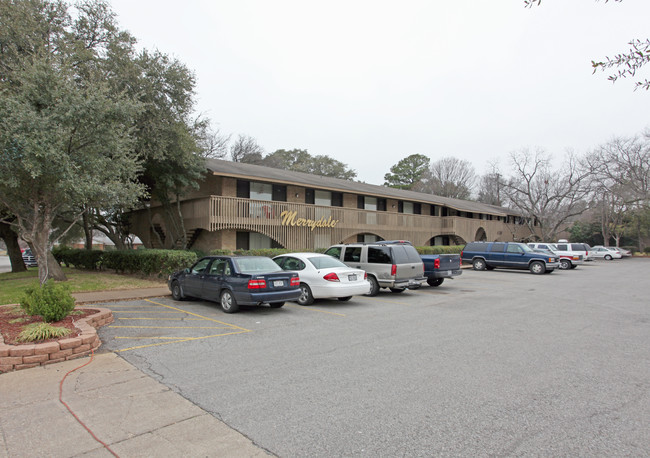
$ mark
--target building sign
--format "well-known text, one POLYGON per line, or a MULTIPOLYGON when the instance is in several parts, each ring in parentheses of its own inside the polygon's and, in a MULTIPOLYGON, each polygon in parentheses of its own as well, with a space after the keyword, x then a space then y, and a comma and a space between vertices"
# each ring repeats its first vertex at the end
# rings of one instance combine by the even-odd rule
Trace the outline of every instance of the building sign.
POLYGON ((298 212, 294 211, 285 211, 287 210, 281 212, 280 216, 281 218, 281 225, 286 226, 308 227, 312 231, 316 228, 334 228, 338 224, 339 220, 333 220, 330 215, 326 220, 324 216, 318 220, 314 220, 302 218, 296 218, 298 212))

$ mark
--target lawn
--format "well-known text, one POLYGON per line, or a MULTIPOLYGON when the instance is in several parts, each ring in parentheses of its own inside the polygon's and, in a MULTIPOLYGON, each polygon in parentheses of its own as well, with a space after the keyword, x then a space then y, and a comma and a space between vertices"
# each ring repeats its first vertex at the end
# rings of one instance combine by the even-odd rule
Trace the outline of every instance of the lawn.
MULTIPOLYGON (((68 280, 65 284, 70 285, 70 292, 77 292, 111 290, 130 289, 165 285, 165 280, 143 279, 136 276, 122 275, 106 272, 86 271, 69 268, 63 268, 68 280)), ((27 272, 17 273, 0 273, 0 304, 7 304, 18 303, 27 287, 38 284, 38 268, 29 268, 27 272)))

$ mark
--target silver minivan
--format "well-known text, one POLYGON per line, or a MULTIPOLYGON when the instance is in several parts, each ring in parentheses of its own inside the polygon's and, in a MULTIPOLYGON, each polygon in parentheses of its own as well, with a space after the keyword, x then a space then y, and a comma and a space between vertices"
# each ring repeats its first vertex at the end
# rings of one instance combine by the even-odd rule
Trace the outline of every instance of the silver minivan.
POLYGON ((367 272, 368 281, 371 286, 368 296, 376 296, 381 288, 388 288, 395 293, 400 293, 407 289, 418 289, 426 279, 424 275, 424 264, 417 251, 410 242, 400 241, 379 241, 381 242, 341 244, 334 245, 327 249, 324 253, 339 259, 350 267, 362 269, 367 272))

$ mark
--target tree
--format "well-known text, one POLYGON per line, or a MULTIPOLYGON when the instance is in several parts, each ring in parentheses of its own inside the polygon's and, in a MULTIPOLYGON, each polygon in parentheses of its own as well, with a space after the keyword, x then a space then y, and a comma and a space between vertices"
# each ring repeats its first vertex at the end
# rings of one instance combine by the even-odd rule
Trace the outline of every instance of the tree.
POLYGON ((501 182, 503 194, 510 206, 521 211, 532 233, 539 232, 543 241, 557 240, 557 234, 562 231, 571 219, 580 214, 589 206, 588 199, 591 189, 589 185, 589 170, 581 167, 573 154, 568 154, 565 162, 555 171, 551 166, 551 156, 541 150, 534 152, 526 149, 511 153, 513 176, 501 182))
MULTIPOLYGON (((615 69, 615 73, 611 74, 608 78, 610 81, 614 82, 620 78, 634 77, 639 70, 650 61, 650 39, 643 40, 635 39, 628 43, 631 48, 627 52, 617 54, 612 58, 606 57, 604 61, 591 61, 594 73, 599 70, 615 69)), ((647 90, 650 89, 650 81, 646 79, 635 83, 635 89, 642 88, 647 90)), ((530 7, 541 4, 541 0, 524 0, 525 7, 530 7)), ((613 0, 620 3, 623 0, 613 0)), ((605 4, 609 0, 604 0, 605 4)))
POLYGON ((413 154, 401 160, 396 164, 390 168, 390 173, 384 174, 384 186, 387 186, 402 189, 411 189, 422 177, 429 167, 430 163, 430 159, 426 156, 419 154, 413 154))
POLYGON ((52 246, 68 229, 57 230, 52 223, 65 211, 76 222, 90 206, 129 205, 142 195, 142 187, 135 180, 140 164, 132 153, 131 125, 141 106, 121 93, 114 91, 99 70, 110 48, 130 45, 130 37, 118 30, 106 2, 83 2, 73 16, 64 4, 36 0, 31 2, 0 2, 3 44, 0 48, 2 65, 0 71, 0 201, 16 218, 12 225, 18 229, 22 238, 31 245, 39 265, 39 279, 42 285, 49 277, 65 278, 50 252, 52 246))
POLYGON ((413 186, 413 190, 432 194, 440 196, 469 200, 475 177, 475 173, 473 167, 470 162, 451 157, 445 157, 433 163, 428 171, 424 173, 420 181, 413 186))
POLYGON ((263 162, 263 157, 264 151, 254 138, 246 135, 240 134, 237 139, 231 147, 230 152, 232 162, 238 162, 261 165, 263 162))
POLYGON ((477 201, 491 205, 502 206, 501 187, 501 181, 502 177, 496 162, 491 164, 491 170, 487 173, 481 176, 479 180, 479 188, 478 190, 477 201))
POLYGON ((13 229, 9 221, 15 220, 15 217, 5 210, 5 211, 0 210, 0 237, 5 243, 13 272, 23 272, 27 270, 22 255, 18 240, 18 234, 13 229))
POLYGON ((353 180, 356 176, 356 172, 348 168, 344 163, 324 155, 311 156, 307 150, 296 149, 290 150, 280 149, 266 156, 263 160, 262 164, 270 167, 282 169, 347 180, 353 180))

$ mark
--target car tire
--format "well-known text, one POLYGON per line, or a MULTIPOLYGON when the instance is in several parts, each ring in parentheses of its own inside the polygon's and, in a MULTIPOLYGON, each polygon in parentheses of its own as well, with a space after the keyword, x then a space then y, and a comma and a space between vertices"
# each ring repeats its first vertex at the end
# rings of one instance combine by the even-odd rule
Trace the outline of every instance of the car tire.
POLYGON ((226 313, 235 313, 239 311, 239 306, 237 303, 235 298, 230 290, 224 289, 220 296, 220 303, 222 310, 226 313))
POLYGON ((604 258, 605 260, 609 261, 613 259, 611 255, 605 255, 604 258))
POLYGON ((430 286, 434 287, 438 287, 439 286, 443 283, 444 279, 445 278, 435 278, 431 279, 428 279, 427 282, 430 286))
POLYGON ((569 260, 565 259, 561 259, 560 261, 559 268, 562 270, 567 270, 571 268, 572 267, 572 263, 569 260))
POLYGON ((473 269, 478 271, 482 271, 486 269, 486 264, 485 260, 481 258, 476 258, 478 259, 474 259, 472 265, 473 265, 473 269))
POLYGON ((312 296, 311 290, 308 285, 304 283, 300 283, 300 289, 301 293, 300 297, 295 301, 302 306, 306 306, 311 305, 314 301, 313 294, 312 296))
POLYGON ((546 268, 543 262, 535 261, 530 264, 529 269, 531 273, 539 275, 539 274, 543 274, 546 272, 546 268))
POLYGON ((352 297, 353 296, 349 296, 345 297, 339 297, 338 300, 344 302, 345 302, 349 301, 352 297))
POLYGON ((389 288, 391 292, 396 293, 401 293, 407 288, 389 288))
POLYGON ((268 305, 272 308, 280 308, 284 306, 285 302, 273 302, 275 303, 271 303, 268 305))
POLYGON ((368 276, 368 281, 370 284, 370 291, 365 295, 370 296, 376 296, 379 292, 380 287, 379 286, 378 282, 374 276, 368 276))
POLYGON ((572 264, 571 267, 571 269, 573 269, 577 268, 577 265, 572 264))
POLYGON ((172 298, 177 301, 180 301, 184 299, 184 295, 183 294, 182 289, 178 281, 174 281, 171 286, 171 290, 172 298))

